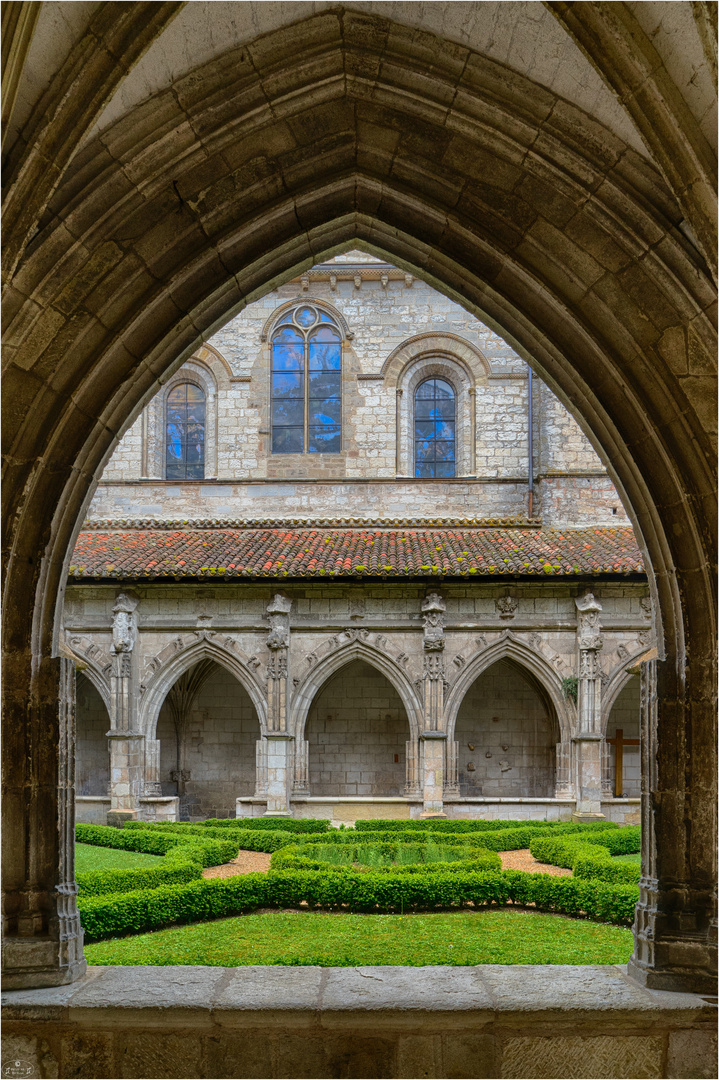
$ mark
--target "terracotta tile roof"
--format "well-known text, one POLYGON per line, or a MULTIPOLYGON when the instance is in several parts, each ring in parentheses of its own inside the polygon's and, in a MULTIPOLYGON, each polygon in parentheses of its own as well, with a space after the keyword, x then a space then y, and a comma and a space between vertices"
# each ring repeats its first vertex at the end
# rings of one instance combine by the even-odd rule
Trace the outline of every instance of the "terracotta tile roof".
POLYGON ((530 528, 327 528, 203 529, 90 529, 79 534, 69 573, 72 579, 248 578, 375 577, 409 578, 442 575, 457 577, 514 575, 559 576, 644 573, 643 561, 631 528, 542 529, 530 528))

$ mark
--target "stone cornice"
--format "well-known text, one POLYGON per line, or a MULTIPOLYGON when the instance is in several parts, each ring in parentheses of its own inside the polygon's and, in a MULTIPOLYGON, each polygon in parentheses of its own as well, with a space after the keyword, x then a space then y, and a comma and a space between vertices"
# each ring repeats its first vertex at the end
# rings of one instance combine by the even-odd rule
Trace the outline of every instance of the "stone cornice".
POLYGON ((82 526, 83 531, 92 530, 102 531, 135 529, 142 530, 152 529, 185 530, 210 529, 242 529, 303 527, 314 528, 333 528, 344 529, 355 526, 362 528, 430 527, 435 528, 455 527, 476 528, 541 528, 541 518, 500 517, 483 519, 454 517, 450 518, 373 518, 352 516, 339 518, 307 518, 303 517, 235 519, 106 519, 86 520, 82 526))

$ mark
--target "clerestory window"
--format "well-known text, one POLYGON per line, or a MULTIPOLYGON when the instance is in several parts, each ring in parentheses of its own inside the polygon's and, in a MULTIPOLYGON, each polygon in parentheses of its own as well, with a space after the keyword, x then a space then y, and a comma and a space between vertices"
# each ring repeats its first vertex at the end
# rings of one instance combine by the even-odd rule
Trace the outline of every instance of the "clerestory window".
POLYGON ((302 304, 284 314, 281 321, 272 334, 272 452, 276 454, 289 453, 339 453, 341 449, 341 334, 331 317, 319 308, 309 304, 302 304))
POLYGON ((181 383, 173 388, 166 396, 166 480, 198 479, 204 479, 205 471, 205 395, 199 387, 192 383, 181 383))
POLYGON ((414 423, 415 477, 455 477, 456 411, 455 390, 450 383, 440 378, 429 378, 422 382, 415 391, 414 423))

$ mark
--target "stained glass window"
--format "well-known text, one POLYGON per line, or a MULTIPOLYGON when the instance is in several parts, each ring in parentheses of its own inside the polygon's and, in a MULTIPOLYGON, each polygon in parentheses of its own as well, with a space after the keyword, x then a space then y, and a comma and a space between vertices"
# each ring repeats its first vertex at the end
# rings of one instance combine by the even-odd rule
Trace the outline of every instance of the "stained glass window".
POLYGON ((272 453, 339 453, 341 449, 341 337, 337 328, 326 313, 306 303, 284 315, 272 338, 272 453))
POLYGON ((166 479, 171 480, 194 479, 204 479, 205 439, 205 396, 200 388, 190 383, 183 383, 171 389, 166 400, 166 479))
POLYGON ((455 477, 456 418, 455 393, 451 384, 441 378, 430 378, 421 383, 415 394, 414 444, 415 448, 415 477, 455 477))

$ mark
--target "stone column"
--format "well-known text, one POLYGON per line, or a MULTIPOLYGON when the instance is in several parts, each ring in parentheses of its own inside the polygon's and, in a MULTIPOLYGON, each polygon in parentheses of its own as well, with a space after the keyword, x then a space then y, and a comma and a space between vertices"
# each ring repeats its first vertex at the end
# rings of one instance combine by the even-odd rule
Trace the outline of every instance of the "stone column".
POLYGON ((265 816, 292 816, 289 808, 290 784, 290 778, 292 773, 291 746, 294 737, 286 731, 267 732, 267 808, 265 816))
POLYGON ((150 798, 161 797, 162 793, 160 777, 160 760, 161 742, 156 739, 145 739, 145 777, 143 789, 144 796, 150 798))
POLYGON ((144 736, 137 728, 137 677, 134 647, 137 635, 137 599, 129 593, 119 593, 113 608, 113 634, 110 704, 111 730, 107 733, 110 744, 110 791, 111 805, 107 817, 107 824, 122 827, 123 821, 135 819, 139 816, 139 799, 143 792, 144 778, 144 736))
POLYGON ((444 793, 445 797, 459 797, 460 792, 458 776, 459 742, 448 739, 445 745, 445 760, 444 793))
POLYGON ((627 968, 630 976, 642 984, 653 989, 716 995, 716 920, 715 769, 711 753, 715 727, 715 705, 712 692, 707 692, 705 703, 705 763, 700 763, 701 748, 687 745, 685 724, 697 702, 686 701, 686 690, 669 663, 646 658, 640 665, 641 689, 640 749, 641 753, 641 865, 640 894, 634 924, 635 950, 627 968), (691 771, 685 768, 689 758, 691 771))
POLYGON ((574 795, 574 785, 572 780, 573 772, 572 768, 574 744, 571 740, 562 738, 556 745, 555 752, 555 799, 571 799, 574 795))
POLYGON ((423 675, 424 691, 424 729, 420 736, 423 741, 423 792, 424 806, 422 816, 443 816, 443 788, 446 733, 441 730, 444 718, 444 694, 445 678, 444 657, 445 639, 444 634, 446 605, 439 593, 429 593, 423 602, 421 608, 424 626, 424 671, 423 675))
POLYGON ((422 788, 420 780, 421 767, 420 756, 420 749, 418 740, 411 739, 405 742, 406 752, 406 774, 404 790, 405 797, 416 798, 422 793, 422 788))
POLYGON ((445 732, 435 730, 423 732, 420 737, 423 747, 423 772, 424 776, 423 795, 423 809, 421 817, 445 817, 443 806, 444 755, 447 736, 445 732))
POLYGON ((256 743, 256 766, 255 797, 261 798, 267 796, 267 751, 268 747, 266 738, 260 738, 256 743))
POLYGON ((289 804, 291 780, 293 772, 292 747, 293 736, 288 732, 288 697, 290 632, 289 619, 291 600, 277 593, 268 606, 267 611, 270 627, 266 643, 269 651, 267 670, 267 700, 268 704, 267 727, 267 816, 290 816, 289 804))
POLYGON ((602 779, 601 690, 601 673, 598 662, 598 653, 602 647, 600 619, 601 606, 590 591, 575 601, 577 612, 578 687, 577 700, 577 731, 573 738, 575 747, 576 807, 573 819, 584 822, 601 819, 602 779))
POLYGON ((309 783, 309 742, 305 739, 296 739, 294 746, 294 771, 293 794, 306 796, 311 794, 309 783))
MULTIPOLYGON (((79 979, 87 970, 82 951, 83 934, 76 905, 77 887, 74 880, 75 667, 71 659, 60 657, 42 660, 34 669, 27 668, 28 682, 24 684, 22 697, 16 697, 5 687, 4 716, 8 726, 4 739, 4 802, 3 825, 7 832, 3 850, 5 900, 2 960, 4 989, 16 989, 60 985, 79 979)), ((15 655, 12 661, 21 672, 24 657, 15 655)))

